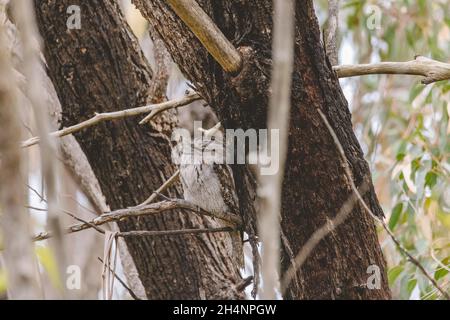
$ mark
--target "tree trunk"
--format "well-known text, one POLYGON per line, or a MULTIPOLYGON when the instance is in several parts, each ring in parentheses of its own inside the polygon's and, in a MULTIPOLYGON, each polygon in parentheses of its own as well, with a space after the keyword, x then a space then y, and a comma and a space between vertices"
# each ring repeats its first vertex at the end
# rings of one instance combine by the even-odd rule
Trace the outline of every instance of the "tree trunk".
MULTIPOLYGON (((90 118, 97 112, 107 112, 144 105, 150 101, 151 71, 131 31, 124 20, 116 1, 110 0, 61 0, 56 2, 51 0, 35 0, 40 30, 45 42, 45 53, 49 74, 54 84, 63 108, 63 125, 68 126, 90 118), (69 30, 66 25, 68 17, 67 8, 77 4, 81 9, 81 29, 69 30)), ((108 204, 112 210, 136 205, 142 202, 168 178, 173 174, 176 168, 171 161, 168 135, 176 123, 173 113, 167 112, 147 127, 138 126, 139 119, 134 119, 105 123, 75 134, 97 177, 108 204)), ((210 299, 216 297, 222 289, 233 287, 241 280, 237 267, 233 265, 230 253, 225 249, 225 241, 229 241, 229 234, 207 234, 195 236, 191 235, 154 238, 145 237, 125 239, 149 299, 210 299)), ((122 221, 118 224, 121 231, 140 230, 160 230, 209 227, 213 222, 209 219, 195 216, 191 213, 179 210, 151 217, 122 221)), ((178 185, 169 192, 169 197, 180 197, 182 188, 178 185)), ((240 298, 241 294, 235 293, 231 298, 240 298)))
MULTIPOLYGON (((310 237, 312 233, 335 215, 353 192, 346 178, 337 148, 317 109, 321 110, 327 117, 342 144, 357 186, 367 181, 371 188, 363 197, 375 214, 383 215, 371 182, 370 172, 362 151, 352 129, 351 116, 336 75, 332 70, 321 43, 319 27, 311 0, 296 1, 295 62, 293 80, 292 110, 288 153, 283 190, 282 209, 282 229, 289 247, 283 250, 282 273, 289 267, 291 258, 290 250, 296 254, 310 237)), ((224 72, 164 1, 154 0, 135 0, 133 1, 163 39, 174 60, 197 89, 213 107, 226 128, 260 129, 266 126, 271 60, 272 0, 253 1, 249 0, 198 0, 200 4, 227 37, 241 51, 244 61, 243 69, 235 76, 224 72)), ((320 242, 297 274, 297 280, 289 286, 284 298, 293 299, 390 299, 385 268, 385 262, 378 242, 374 221, 358 203, 353 209, 347 221, 320 242), (377 265, 381 272, 381 288, 372 290, 367 287, 369 275, 367 271, 370 265, 377 265)), ((242 213, 247 215, 249 196, 242 176, 243 168, 235 166, 234 171, 242 213)))

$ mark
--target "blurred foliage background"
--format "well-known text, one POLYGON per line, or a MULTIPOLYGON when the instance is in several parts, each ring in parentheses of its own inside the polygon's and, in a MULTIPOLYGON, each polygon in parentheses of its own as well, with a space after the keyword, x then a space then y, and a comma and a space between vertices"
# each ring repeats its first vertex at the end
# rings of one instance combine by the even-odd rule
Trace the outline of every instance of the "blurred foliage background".
MULTIPOLYGON (((389 226, 399 240, 423 265, 445 290, 450 290, 450 165, 449 160, 450 146, 449 142, 450 128, 450 82, 446 81, 426 86, 420 83, 420 77, 403 76, 376 75, 341 80, 353 117, 354 127, 371 168, 377 193, 384 209, 389 226)), ((373 63, 383 61, 411 61, 417 54, 445 62, 450 62, 450 1, 446 0, 380 0, 350 1, 340 0, 340 64, 373 63)), ((389 268, 389 281, 395 299, 441 299, 438 292, 415 266, 404 258, 380 227, 380 239, 389 268)), ((327 1, 316 1, 319 19, 324 26, 327 15, 327 1)))
MULTIPOLYGON (((399 240, 421 263, 445 290, 450 291, 450 121, 450 80, 426 86, 420 83, 420 77, 406 76, 375 75, 340 80, 352 112, 354 128, 371 168, 375 187, 389 226, 399 240)), ((340 0, 339 53, 339 64, 373 63, 383 61, 408 61, 419 55, 450 63, 450 0, 340 0)), ((418 269, 401 254, 380 226, 379 231, 381 244, 388 264, 390 285, 395 299, 441 299, 440 295, 418 269)), ((154 63, 145 20, 130 5, 129 0, 122 0, 125 12, 132 29, 140 39, 150 62, 154 63)), ((54 260, 44 243, 35 248, 40 265, 55 287, 61 286, 57 282, 54 260)), ((167 95, 173 98, 186 87, 186 81, 174 65, 167 95)), ((314 0, 321 25, 325 25, 327 17, 327 0, 314 0)), ((6 277, 0 261, 0 298, 6 290, 6 277)), ((36 231, 44 230, 45 222, 34 214, 36 231)), ((95 254, 87 265, 91 270, 93 265, 99 269, 95 254)), ((30 203, 42 205, 42 201, 34 200, 30 191, 30 203)), ((75 189, 69 193, 81 198, 80 191, 75 189)), ((98 287, 92 286, 93 297, 97 296, 98 287)), ((96 284, 98 274, 94 274, 92 282, 96 284)), ((78 205, 71 210, 79 210, 83 205, 78 205)), ((123 293, 119 293, 117 298, 123 298, 123 293)), ((31 185, 39 186, 39 180, 31 185)), ((191 120, 191 115, 185 119, 191 120)))

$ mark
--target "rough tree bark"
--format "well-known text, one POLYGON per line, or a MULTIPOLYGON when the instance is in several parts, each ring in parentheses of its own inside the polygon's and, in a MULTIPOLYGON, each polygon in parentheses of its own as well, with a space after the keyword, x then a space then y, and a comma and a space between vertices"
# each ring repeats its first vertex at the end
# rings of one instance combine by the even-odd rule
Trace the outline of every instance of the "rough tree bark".
MULTIPOLYGON (((282 272, 288 268, 293 253, 297 253, 313 232, 334 216, 353 191, 346 179, 336 146, 317 110, 321 110, 327 117, 343 146, 357 186, 366 181, 370 184, 370 189, 363 198, 377 215, 383 214, 372 185, 370 172, 359 144, 352 130, 351 116, 336 75, 332 70, 321 43, 319 27, 311 0, 296 1, 295 62, 293 80, 292 110, 288 157, 286 165, 282 204, 282 229, 287 239, 282 255, 282 272)), ((243 69, 235 76, 224 72, 163 0, 133 0, 165 42, 174 60, 214 109, 226 128, 264 128, 266 124, 271 58, 272 0, 230 0, 202 0, 198 2, 223 32, 239 49, 244 59, 243 69)), ((373 219, 357 204, 346 222, 340 226, 320 243, 297 274, 298 279, 287 290, 285 298, 292 299, 390 299, 385 268, 385 263, 378 241, 373 219), (371 290, 366 286, 368 278, 367 270, 370 265, 377 265, 381 272, 381 289, 371 290)), ((235 167, 234 172, 243 215, 250 199, 242 175, 242 168, 235 167)))
MULTIPOLYGON (((35 3, 40 30, 45 42, 45 55, 48 66, 48 72, 54 84, 63 108, 63 126, 71 125, 92 117, 95 112, 106 112, 144 105, 151 100, 150 91, 152 73, 131 31, 124 20, 116 1, 110 0, 81 1, 77 0, 36 0, 35 3), (82 28, 78 30, 67 30, 66 23, 68 17, 67 8, 73 4, 81 7, 82 28)), ((169 177, 174 173, 175 168, 170 159, 170 147, 168 135, 176 123, 174 114, 166 113, 146 127, 138 126, 139 118, 103 124, 83 131, 75 135, 93 168, 108 203, 112 210, 140 204, 169 177)), ((184 236, 153 238, 127 238, 127 245, 149 299, 196 299, 217 297, 223 289, 233 287, 241 280, 238 270, 232 263, 231 256, 224 245, 229 234, 207 234, 196 236, 184 236)), ((156 217, 140 218, 119 222, 120 231, 141 230, 161 230, 208 227, 215 224, 209 218, 197 217, 182 211, 175 211, 156 217)), ((168 193, 172 197, 180 197, 182 188, 178 185, 168 193)), ((230 298, 241 298, 240 294, 235 292, 230 298)))

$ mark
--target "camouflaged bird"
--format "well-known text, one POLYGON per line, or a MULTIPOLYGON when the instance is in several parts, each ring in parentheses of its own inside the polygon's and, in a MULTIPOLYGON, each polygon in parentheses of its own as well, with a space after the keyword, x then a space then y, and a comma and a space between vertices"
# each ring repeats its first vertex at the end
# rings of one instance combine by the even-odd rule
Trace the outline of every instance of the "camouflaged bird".
MULTIPOLYGON (((184 199, 211 213, 226 214, 239 214, 238 199, 235 189, 235 184, 232 171, 230 167, 222 161, 217 161, 222 155, 217 154, 224 151, 224 145, 222 135, 218 129, 219 125, 212 129, 205 131, 203 137, 192 140, 190 139, 172 138, 175 140, 174 151, 174 157, 178 157, 180 176, 184 192, 184 199)), ((242 237, 240 231, 230 233, 231 237, 232 254, 240 268, 243 268, 244 264, 242 237)), ((225 222, 225 226, 236 227, 235 225, 225 222)))

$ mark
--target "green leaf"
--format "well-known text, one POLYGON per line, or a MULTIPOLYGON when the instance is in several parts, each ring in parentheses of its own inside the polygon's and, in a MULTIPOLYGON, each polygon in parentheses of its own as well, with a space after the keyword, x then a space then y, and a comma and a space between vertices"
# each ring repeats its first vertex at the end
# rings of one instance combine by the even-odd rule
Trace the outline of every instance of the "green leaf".
POLYGON ((405 268, 401 265, 399 265, 392 268, 388 271, 388 280, 390 287, 391 285, 392 287, 396 280, 403 271, 404 269, 405 268))
POLYGON ((402 141, 397 151, 397 153, 396 157, 397 161, 402 161, 404 158, 406 154, 407 147, 407 143, 404 141, 402 141))
POLYGON ((393 208, 389 221, 389 228, 390 230, 394 230, 398 222, 400 217, 403 210, 403 203, 399 203, 393 208))
MULTIPOLYGON (((438 280, 446 276, 449 272, 448 270, 440 266, 437 270, 434 275, 435 280, 438 280)), ((450 256, 441 261, 441 263, 449 268, 450 268, 450 256)))
POLYGON ((412 292, 416 286, 417 284, 417 279, 413 279, 409 281, 407 287, 407 291, 409 295, 409 297, 412 293, 412 292))
POLYGON ((410 93, 409 99, 410 103, 412 103, 426 87, 425 85, 421 84, 416 84, 412 89, 410 93))
POLYGON ((431 171, 430 171, 426 174, 425 181, 425 185, 429 187, 431 189, 435 186, 437 182, 438 176, 437 174, 431 171))

